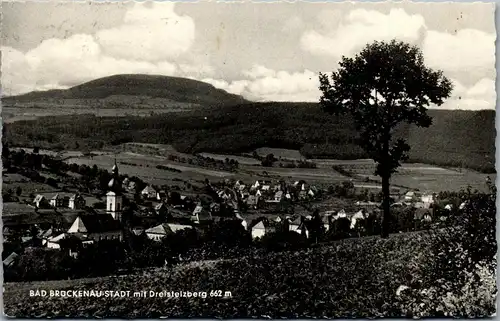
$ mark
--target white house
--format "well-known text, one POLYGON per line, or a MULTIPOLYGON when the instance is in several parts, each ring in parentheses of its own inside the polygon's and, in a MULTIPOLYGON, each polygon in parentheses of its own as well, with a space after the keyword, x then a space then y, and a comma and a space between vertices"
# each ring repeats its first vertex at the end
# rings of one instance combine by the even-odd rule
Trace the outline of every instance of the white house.
POLYGON ((171 235, 181 230, 188 229, 192 228, 193 227, 188 225, 172 224, 163 223, 145 230, 146 236, 150 239, 157 241, 159 241, 165 237, 169 235, 171 235))
POLYGON ((308 239, 309 235, 309 232, 305 224, 304 219, 305 218, 299 217, 294 220, 289 222, 289 231, 291 231, 301 234, 305 231, 305 235, 308 239))
POLYGON ((64 207, 64 200, 63 196, 59 195, 60 194, 55 194, 51 199, 49 202, 49 203, 52 207, 61 208, 59 207, 64 207))
POLYGON ((44 195, 39 194, 35 196, 34 203, 36 207, 41 208, 48 204, 47 200, 44 195))
POLYGON ((276 231, 276 226, 275 224, 271 224, 267 219, 263 219, 254 224, 251 228, 251 235, 253 239, 259 238, 269 233, 276 231))
POLYGON ((73 195, 72 195, 69 200, 69 205, 67 206, 71 209, 81 209, 85 207, 86 203, 85 199, 78 193, 73 195))
POLYGON ((351 224, 350 228, 353 229, 357 226, 356 225, 357 221, 362 220, 363 220, 367 217, 366 216, 363 210, 360 210, 351 217, 351 224))
POLYGON ((200 205, 197 205, 195 209, 193 211, 191 219, 195 224, 199 224, 206 223, 212 220, 212 215, 207 211, 200 205))
POLYGON ((157 192, 156 197, 158 201, 165 201, 167 198, 167 194, 164 190, 160 190, 162 191, 157 192))
POLYGON ((48 238, 45 245, 49 248, 54 249, 61 249, 61 243, 64 239, 72 237, 74 237, 79 240, 82 244, 91 244, 95 242, 95 240, 83 234, 79 234, 61 233, 61 234, 48 238))
POLYGON ((148 185, 141 191, 141 194, 144 198, 149 199, 153 199, 157 197, 157 192, 153 187, 148 185))

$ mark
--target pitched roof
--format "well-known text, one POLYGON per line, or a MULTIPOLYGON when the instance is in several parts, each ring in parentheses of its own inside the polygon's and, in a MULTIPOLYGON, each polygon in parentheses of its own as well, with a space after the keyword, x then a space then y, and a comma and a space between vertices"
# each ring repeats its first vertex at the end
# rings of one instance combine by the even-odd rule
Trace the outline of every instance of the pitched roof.
POLYGON ((85 227, 87 233, 98 233, 103 232, 118 231, 122 229, 121 224, 110 215, 112 214, 97 214, 93 215, 82 215, 78 216, 85 227))
POLYGON ((8 266, 12 264, 16 259, 19 255, 17 253, 13 252, 3 261, 4 266, 5 265, 8 266))
POLYGON ((153 234, 165 235, 172 234, 173 232, 169 225, 169 224, 164 223, 150 228, 145 231, 146 233, 153 234))
POLYGON ((156 191, 153 187, 148 185, 149 186, 147 186, 143 189, 141 193, 156 193, 156 191))
POLYGON ((171 231, 175 233, 181 230, 188 229, 192 229, 193 227, 189 225, 175 224, 168 224, 169 228, 170 226, 171 231))
POLYGON ((36 196, 34 200, 34 202, 39 202, 45 198, 46 197, 40 194, 36 195, 36 196))
POLYGON ((70 198, 71 201, 73 201, 77 199, 77 198, 79 199, 83 199, 83 196, 81 194, 77 193, 75 194, 73 194, 70 198))

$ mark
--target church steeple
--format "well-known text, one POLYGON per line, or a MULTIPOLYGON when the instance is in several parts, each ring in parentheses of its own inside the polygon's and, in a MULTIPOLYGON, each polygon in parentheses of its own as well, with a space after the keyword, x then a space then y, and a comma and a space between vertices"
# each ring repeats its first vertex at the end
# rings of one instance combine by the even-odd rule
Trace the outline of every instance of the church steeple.
POLYGON ((112 215, 115 220, 121 220, 122 202, 121 184, 119 178, 119 173, 118 168, 115 157, 115 162, 113 167, 111 171, 112 177, 108 184, 109 192, 106 194, 107 198, 107 212, 112 215))
POLYGON ((108 184, 108 186, 109 190, 115 192, 115 193, 119 193, 121 189, 121 188, 119 180, 119 172, 116 160, 116 158, 115 157, 115 162, 113 168, 112 166, 111 174, 112 172, 112 177, 108 184))

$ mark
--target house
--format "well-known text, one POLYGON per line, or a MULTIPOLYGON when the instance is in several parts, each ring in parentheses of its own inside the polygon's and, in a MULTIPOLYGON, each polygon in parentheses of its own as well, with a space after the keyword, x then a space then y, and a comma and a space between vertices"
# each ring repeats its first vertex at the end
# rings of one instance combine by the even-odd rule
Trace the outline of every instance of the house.
POLYGON ((192 229, 193 227, 189 225, 173 224, 172 224, 163 223, 145 230, 145 233, 148 238, 157 241, 159 241, 165 237, 169 235, 171 235, 179 231, 187 229, 192 229))
POLYGON ((168 224, 164 223, 158 225, 145 230, 145 233, 148 238, 157 241, 159 241, 168 235, 174 234, 173 233, 173 232, 169 226, 168 224))
POLYGON ((168 213, 168 209, 166 204, 164 203, 160 203, 156 205, 154 209, 156 214, 157 215, 161 217, 166 217, 168 213))
POLYGON ((144 234, 142 233, 146 233, 145 232, 144 228, 140 227, 135 227, 133 228, 132 229, 132 233, 137 236, 140 236, 144 234))
POLYGON ((259 238, 264 236, 265 235, 276 231, 277 230, 277 226, 276 222, 272 222, 265 218, 262 218, 258 220, 251 226, 251 235, 253 239, 259 238))
POLYGON ((131 181, 126 188, 128 190, 131 192, 134 192, 136 188, 136 183, 133 181, 131 181))
POLYGON ((262 191, 269 191, 271 188, 271 186, 269 185, 262 185, 261 188, 262 191))
POLYGON ((51 228, 45 231, 40 231, 39 235, 38 233, 38 238, 41 239, 42 243, 42 245, 46 245, 46 244, 48 240, 49 239, 54 236, 54 230, 51 228))
POLYGON ((73 194, 69 199, 69 202, 68 207, 71 209, 81 209, 85 207, 86 206, 86 202, 84 198, 78 192, 77 194, 73 194))
POLYGON ((116 239, 121 241, 123 238, 123 232, 122 227, 119 221, 115 220, 111 214, 89 214, 85 215, 78 215, 66 233, 73 234, 78 233, 96 241, 108 239, 116 239))
POLYGON ((311 189, 309 189, 308 192, 308 194, 310 197, 314 197, 315 196, 315 192, 311 189))
POLYGON ((192 214, 191 219, 195 224, 202 224, 211 222, 213 219, 211 214, 207 211, 200 205, 197 205, 192 214))
POLYGON ((45 197, 44 195, 38 194, 35 198, 33 202, 37 208, 43 208, 49 205, 49 203, 45 197))
POLYGON ((358 221, 361 221, 367 218, 367 216, 364 212, 363 210, 360 210, 351 217, 351 227, 349 228, 353 229, 355 228, 358 221))
POLYGON ((63 207, 64 200, 63 197, 58 194, 55 194, 51 199, 49 202, 50 206, 58 208, 63 207))
POLYGON ((321 216, 321 218, 325 231, 325 232, 330 230, 332 224, 333 218, 332 214, 325 213, 325 214, 321 216))
POLYGON ((419 208, 421 209, 416 209, 414 216, 415 221, 430 222, 432 221, 432 214, 430 210, 429 209, 419 208))
POLYGON ((241 180, 237 180, 235 183, 234 188, 237 189, 241 190, 241 186, 245 186, 243 182, 241 180))
POLYGON ((347 215, 344 209, 343 209, 339 211, 332 217, 335 219, 335 220, 341 218, 346 218, 347 216, 347 215))
POLYGON ((281 202, 283 198, 283 193, 284 195, 283 191, 280 190, 276 192, 274 196, 274 200, 277 202, 281 202))
POLYGON ((301 190, 299 193, 299 199, 301 200, 305 200, 307 198, 307 194, 305 190, 301 190))
POLYGON ((413 191, 408 191, 404 196, 403 200, 406 202, 415 202, 419 200, 420 199, 420 195, 417 192, 413 191))
MULTIPOLYGON (((76 244, 86 245, 94 243, 96 241, 92 238, 91 238, 84 234, 80 233, 61 233, 61 234, 48 238, 46 244, 47 248, 56 249, 61 249, 62 245, 63 242, 67 242, 70 240, 76 244)), ((70 255, 72 252, 70 248, 70 250, 70 255)))
POLYGON ((255 195, 249 195, 247 199, 246 200, 246 204, 250 207, 257 210, 259 201, 259 196, 255 195))
POLYGON ((166 201, 167 199, 167 194, 164 190, 160 190, 157 194, 156 197, 158 201, 166 201))
POLYGON ((153 187, 148 185, 141 191, 141 195, 146 199, 153 199, 157 197, 157 192, 153 187))
POLYGON ((122 188, 124 189, 128 189, 130 182, 131 182, 129 178, 124 178, 122 182, 122 188))
POLYGON ((302 216, 300 216, 293 220, 289 220, 289 231, 292 231, 305 236, 307 239, 309 236, 309 231, 305 223, 306 219, 302 216))
POLYGON ((13 252, 4 260, 3 261, 3 265, 6 267, 12 266, 17 260, 19 256, 17 253, 13 252))
POLYGON ((210 205, 210 211, 212 214, 216 214, 220 212, 220 204, 218 203, 212 202, 210 205))
POLYGON ((432 206, 435 202, 435 195, 433 194, 425 194, 421 196, 421 202, 424 204, 425 208, 428 208, 432 206))
POLYGON ((193 229, 193 226, 189 225, 177 224, 169 223, 168 225, 173 233, 177 233, 177 232, 182 230, 193 229))
POLYGON ((413 207, 416 208, 429 208, 429 205, 431 204, 427 204, 422 202, 415 202, 414 204, 413 202, 413 207))

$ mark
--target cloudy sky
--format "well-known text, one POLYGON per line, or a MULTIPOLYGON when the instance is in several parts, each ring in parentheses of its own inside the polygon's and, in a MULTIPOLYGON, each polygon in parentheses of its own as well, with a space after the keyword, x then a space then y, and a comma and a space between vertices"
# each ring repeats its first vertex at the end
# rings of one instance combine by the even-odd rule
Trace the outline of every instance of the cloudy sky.
POLYGON ((428 66, 442 70, 455 84, 453 95, 442 108, 453 109, 493 109, 495 105, 495 46, 494 3, 260 3, 103 3, 4 2, 2 26, 2 87, 5 95, 55 88, 65 88, 108 75, 127 73, 141 73, 182 76, 209 82, 215 86, 257 101, 319 101, 318 73, 336 70, 339 59, 344 55, 353 55, 368 43, 377 40, 399 39, 418 45, 422 50, 428 66))

